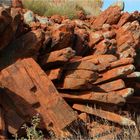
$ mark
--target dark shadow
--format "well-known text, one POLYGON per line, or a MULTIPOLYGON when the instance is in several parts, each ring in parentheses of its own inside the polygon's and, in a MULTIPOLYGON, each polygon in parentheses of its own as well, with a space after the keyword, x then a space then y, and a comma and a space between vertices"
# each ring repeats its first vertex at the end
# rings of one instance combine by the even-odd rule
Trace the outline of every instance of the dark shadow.
POLYGON ((89 47, 87 42, 86 39, 84 39, 82 40, 80 36, 76 34, 74 34, 73 41, 72 49, 76 51, 76 55, 79 56, 84 56, 82 57, 89 55, 91 50, 89 47))
MULTIPOLYGON (((31 57, 37 55, 37 52, 36 51, 32 49, 32 45, 31 48, 29 48, 30 44, 30 42, 34 42, 37 39, 35 34, 31 32, 29 32, 27 33, 15 40, 1 51, 0 54, 0 70, 1 70, 12 64, 19 59, 25 58, 27 57, 31 57), (27 44, 28 41, 28 46, 27 44)), ((39 44, 35 44, 33 45, 37 45, 39 44)))

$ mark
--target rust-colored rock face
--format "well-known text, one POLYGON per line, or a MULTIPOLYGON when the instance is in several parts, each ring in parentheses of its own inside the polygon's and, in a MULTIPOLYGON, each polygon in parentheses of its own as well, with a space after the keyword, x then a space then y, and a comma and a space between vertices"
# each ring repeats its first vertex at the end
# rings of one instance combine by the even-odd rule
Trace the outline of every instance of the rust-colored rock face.
POLYGON ((44 33, 39 29, 35 31, 31 31, 22 36, 18 38, 10 44, 7 48, 3 50, 1 57, 1 62, 5 62, 3 63, 1 63, 0 66, 1 68, 0 69, 2 69, 10 64, 11 64, 19 59, 27 57, 32 57, 36 59, 37 55, 37 53, 42 46, 44 38, 45 38, 44 33))
POLYGON ((113 31, 107 31, 103 32, 103 35, 105 39, 111 39, 115 37, 116 33, 112 30, 113 31))
POLYGON ((97 80, 95 83, 100 83, 105 81, 117 79, 117 78, 125 76, 131 73, 135 70, 135 67, 132 65, 125 65, 127 66, 123 66, 115 68, 106 72, 102 74, 102 77, 98 79, 97 80))
MULTIPOLYGON (((34 60, 29 58, 30 59, 25 59, 16 63, 5 69, 1 72, 1 79, 0 83, 5 89, 6 87, 8 92, 4 94, 8 94, 9 98, 13 101, 18 110, 20 111, 21 115, 20 117, 25 120, 28 119, 34 115, 38 112, 41 115, 42 119, 42 125, 48 129, 52 129, 57 135, 59 135, 59 131, 64 129, 64 128, 75 120, 76 120, 76 115, 72 110, 60 96, 54 86, 50 80, 47 76, 36 63, 34 60), (20 80, 21 77, 24 77, 24 80, 20 80), (14 79, 12 80, 10 75, 12 75, 14 79), (4 75, 7 73, 8 74, 9 72, 9 76, 4 75), (63 113, 56 113, 60 111, 63 113), (7 76, 9 80, 7 82, 7 76), (49 126, 51 122, 52 126, 49 126), (39 79, 36 77, 40 77, 39 79), (19 88, 15 87, 18 86, 19 88), (38 75, 43 75, 41 76, 38 75), (14 94, 15 96, 12 95, 14 94)), ((17 130, 18 130, 20 126, 18 126, 17 130)), ((13 127, 15 126, 10 126, 13 127)))
MULTIPOLYGON (((22 4, 20 0, 12 0, 13 4, 11 8, 7 8, 0 6, 0 139, 12 139, 10 136, 18 133, 19 138, 26 137, 20 128, 25 123, 30 124, 32 116, 39 114, 41 121, 38 129, 42 130, 44 135, 44 139, 51 139, 51 137, 58 139, 80 139, 88 139, 111 140, 115 138, 124 139, 122 126, 136 128, 134 113, 140 115, 140 93, 139 95, 140 86, 140 12, 137 11, 133 13, 122 12, 120 7, 116 6, 112 6, 102 12, 97 18, 90 15, 86 15, 81 11, 78 12, 78 19, 68 19, 68 17, 58 15, 54 15, 50 17, 41 16, 29 10, 22 8, 22 4)), ((53 1, 57 4, 60 0, 53 1)))
POLYGON ((130 49, 130 48, 134 48, 138 46, 139 44, 139 36, 140 38, 139 30, 140 26, 139 28, 139 23, 136 21, 132 22, 133 23, 129 22, 128 22, 125 24, 120 28, 119 29, 117 32, 117 36, 116 38, 118 46, 118 50, 119 52, 130 49))
POLYGON ((100 16, 96 18, 93 24, 95 28, 99 28, 103 26, 102 25, 106 23, 106 24, 110 24, 110 25, 118 23, 119 20, 121 16, 121 9, 119 7, 115 6, 114 7, 110 7, 106 10, 100 14, 100 16))
POLYGON ((125 84, 123 80, 119 79, 119 80, 112 81, 101 85, 99 85, 99 88, 102 90, 100 91, 109 92, 121 89, 125 88, 125 84))
POLYGON ((77 94, 75 93, 74 95, 63 93, 61 93, 63 98, 70 101, 76 101, 76 100, 83 103, 85 103, 83 102, 89 103, 87 102, 92 103, 92 102, 99 103, 114 104, 121 105, 125 103, 125 100, 121 95, 117 94, 114 92, 111 93, 111 91, 108 95, 106 92, 83 92, 80 94, 81 93, 77 94))
POLYGON ((62 70, 63 72, 62 68, 58 68, 54 69, 46 71, 46 73, 49 78, 49 79, 53 81, 54 80, 59 80, 60 79, 62 75, 62 70))
POLYGON ((131 21, 131 19, 132 15, 127 12, 125 13, 123 13, 118 23, 119 28, 120 27, 124 25, 126 23, 130 21, 131 21))
POLYGON ((73 50, 71 49, 73 48, 67 47, 69 48, 65 48, 57 51, 53 51, 52 53, 49 53, 42 57, 41 60, 40 59, 42 65, 48 67, 46 66, 53 65, 63 64, 67 62, 75 55, 75 51, 73 50))
POLYGON ((109 48, 111 44, 109 40, 106 39, 102 41, 96 45, 95 46, 93 49, 94 49, 94 50, 93 54, 96 55, 100 55, 107 54, 109 50, 109 48))
POLYGON ((103 37, 102 32, 98 31, 96 32, 95 32, 90 33, 89 37, 90 35, 90 40, 89 45, 92 49, 93 48, 95 44, 96 44, 102 40, 103 40, 103 37))

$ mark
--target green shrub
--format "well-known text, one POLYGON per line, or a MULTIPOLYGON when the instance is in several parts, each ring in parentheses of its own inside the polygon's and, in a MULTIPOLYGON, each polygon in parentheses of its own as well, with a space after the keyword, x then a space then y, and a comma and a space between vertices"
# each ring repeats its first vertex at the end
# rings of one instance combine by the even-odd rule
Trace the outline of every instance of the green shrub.
MULTIPOLYGON (((22 140, 43 140, 44 136, 42 132, 42 131, 37 129, 40 123, 40 118, 38 114, 34 116, 33 117, 31 121, 31 126, 29 126, 26 124, 24 124, 21 128, 25 130, 26 132, 27 137, 26 135, 27 138, 21 137, 20 139, 22 140)), ((18 137, 17 133, 15 136, 15 140, 18 140, 19 138, 18 137)))

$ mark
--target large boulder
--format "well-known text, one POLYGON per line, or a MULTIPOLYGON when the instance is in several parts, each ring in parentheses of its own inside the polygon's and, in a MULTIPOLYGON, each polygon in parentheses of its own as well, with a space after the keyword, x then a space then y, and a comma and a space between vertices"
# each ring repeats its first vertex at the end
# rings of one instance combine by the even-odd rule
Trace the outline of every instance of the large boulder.
POLYGON ((2 50, 1 54, 0 65, 0 69, 2 69, 7 66, 13 63, 19 59, 25 58, 28 57, 33 57, 35 60, 37 57, 40 49, 43 45, 43 42, 45 38, 44 32, 41 31, 43 30, 37 29, 39 30, 31 31, 20 37, 14 41, 4 49, 2 50))
POLYGON ((100 28, 104 25, 103 24, 107 23, 106 24, 114 25, 112 24, 117 24, 121 16, 121 8, 117 6, 112 6, 110 7, 100 14, 101 15, 97 17, 94 22, 93 25, 94 28, 100 28))

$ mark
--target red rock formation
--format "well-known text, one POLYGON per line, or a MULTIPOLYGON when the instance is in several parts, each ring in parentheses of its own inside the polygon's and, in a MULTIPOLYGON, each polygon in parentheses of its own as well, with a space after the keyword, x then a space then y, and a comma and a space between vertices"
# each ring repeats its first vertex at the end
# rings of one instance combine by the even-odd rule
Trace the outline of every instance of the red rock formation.
POLYGON ((29 11, 22 8, 20 1, 15 0, 10 12, 5 7, 0 7, 0 93, 0 139, 4 139, 9 138, 5 132, 15 134, 20 128, 24 122, 30 122, 30 118, 38 112, 41 116, 41 120, 40 128, 44 131, 52 129, 55 134, 66 138, 71 135, 77 136, 78 127, 83 133, 80 137, 96 138, 96 133, 100 135, 99 139, 103 140, 108 139, 112 139, 112 134, 106 134, 106 128, 109 132, 115 126, 114 132, 116 136, 122 132, 121 125, 135 125, 132 109, 136 114, 140 114, 139 107, 140 99, 139 94, 140 86, 139 82, 140 74, 140 16, 139 12, 130 13, 126 12, 122 12, 118 6, 110 7, 104 11, 97 17, 85 16, 79 11, 79 19, 75 19, 71 20, 66 17, 57 15, 50 17, 42 17, 33 13, 34 19, 29 25, 25 24, 25 16, 22 16, 29 11), (107 125, 100 121, 101 117, 113 123, 107 125), (92 127, 97 124, 102 128, 92 127), (76 120, 82 124, 77 126, 76 120), (78 111, 76 115, 74 111, 78 111))

